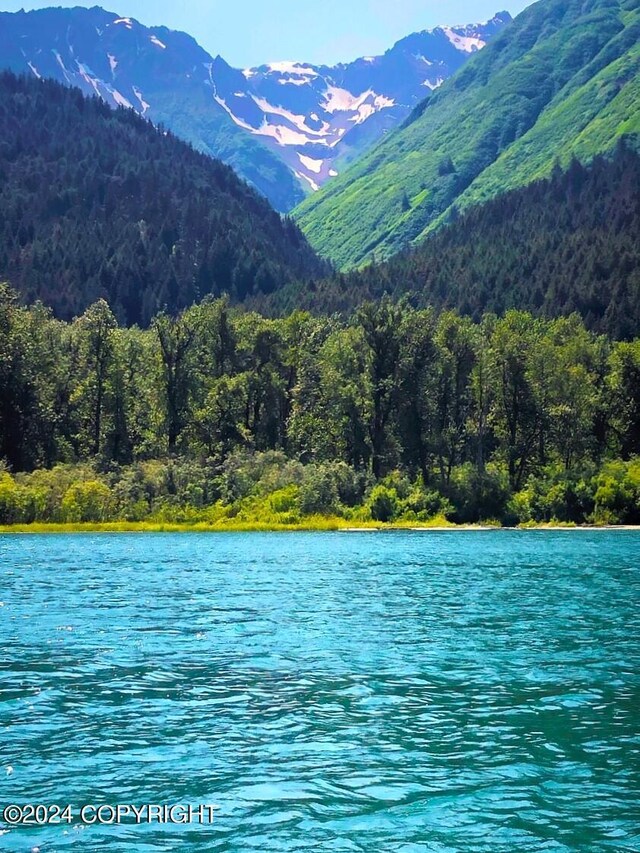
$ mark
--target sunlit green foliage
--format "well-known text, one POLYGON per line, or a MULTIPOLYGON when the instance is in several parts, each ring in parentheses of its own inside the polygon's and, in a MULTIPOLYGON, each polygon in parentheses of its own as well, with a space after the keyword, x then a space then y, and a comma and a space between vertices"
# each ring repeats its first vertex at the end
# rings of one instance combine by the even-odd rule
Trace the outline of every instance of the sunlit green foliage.
POLYGON ((566 168, 574 156, 587 163, 596 154, 611 151, 623 135, 637 145, 640 131, 640 12, 636 0, 544 0, 530 6, 502 33, 418 107, 402 129, 388 136, 379 145, 298 207, 296 216, 315 248, 344 269, 375 259, 384 259, 423 236, 433 227, 477 203, 551 174, 556 162, 566 168))
POLYGON ((634 338, 640 328, 640 155, 620 142, 612 156, 598 157, 587 168, 574 159, 566 170, 555 168, 552 176, 472 208, 413 248, 383 264, 371 265, 358 272, 333 276, 306 289, 285 286, 266 298, 253 300, 258 307, 284 311, 304 307, 316 312, 349 311, 366 299, 377 299, 387 292, 396 298, 408 293, 413 304, 456 310, 478 321, 487 310, 500 314, 513 307, 550 317, 578 312, 590 329, 618 338, 634 338))
POLYGON ((0 507, 0 524, 140 522, 269 527, 334 524, 481 522, 637 523, 640 519, 640 341, 616 343, 587 331, 577 316, 550 321, 512 310, 502 318, 488 314, 479 325, 450 311, 439 315, 385 299, 362 306, 348 321, 299 313, 271 320, 230 306, 226 300, 209 299, 174 318, 160 314, 147 331, 119 327, 105 302, 97 302, 70 325, 56 320, 42 306, 22 307, 7 286, 0 290, 0 507))

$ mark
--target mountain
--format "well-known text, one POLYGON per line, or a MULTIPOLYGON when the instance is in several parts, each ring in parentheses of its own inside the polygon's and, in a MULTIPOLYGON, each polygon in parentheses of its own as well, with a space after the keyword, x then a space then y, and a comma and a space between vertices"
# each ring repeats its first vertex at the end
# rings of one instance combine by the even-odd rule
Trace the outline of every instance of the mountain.
POLYGON ((213 58, 188 35, 161 27, 146 28, 136 21, 96 7, 90 9, 76 8, 50 8, 28 12, 0 13, 0 66, 36 77, 50 78, 64 84, 79 87, 86 95, 99 95, 111 106, 131 107, 157 125, 162 125, 201 151, 224 161, 269 199, 277 210, 285 212, 304 198, 304 192, 297 179, 277 156, 235 123, 214 98, 211 77, 213 58))
POLYGON ((232 68, 218 56, 211 71, 216 101, 225 109, 236 124, 259 138, 283 160, 308 189, 316 190, 332 177, 348 162, 361 154, 390 130, 400 125, 426 94, 436 89, 512 20, 509 12, 502 12, 486 23, 459 27, 441 27, 412 34, 398 42, 382 56, 362 57, 351 63, 328 67, 296 62, 278 62, 241 71, 232 68))
POLYGON ((579 312, 588 328, 615 338, 634 338, 640 329, 640 155, 621 141, 611 156, 597 156, 588 167, 574 159, 565 172, 557 167, 551 176, 469 208, 453 222, 428 235, 419 245, 400 253, 383 264, 371 264, 361 270, 335 276, 307 287, 303 292, 290 286, 254 299, 258 307, 285 313, 295 307, 326 313, 351 311, 357 304, 389 294, 396 299, 407 295, 416 306, 456 310, 479 321, 487 311, 501 315, 512 307, 551 317, 579 312))
POLYGON ((256 290, 266 292, 291 281, 327 272, 291 219, 282 219, 262 196, 237 177, 231 168, 197 151, 168 132, 159 130, 130 110, 113 110, 97 98, 87 99, 78 91, 51 81, 0 73, 0 280, 6 277, 28 302, 40 298, 63 319, 70 318, 101 297, 107 300, 121 322, 145 324, 163 307, 174 313, 209 294, 227 292, 240 301, 256 290))
POLYGON ((391 129, 397 127, 428 92, 436 88, 512 19, 506 11, 485 24, 462 27, 443 27, 408 36, 383 55, 332 67, 319 67, 286 61, 244 70, 234 69, 219 56, 214 58, 186 34, 161 27, 145 27, 136 20, 97 8, 52 9, 0 14, 0 63, 8 69, 54 79, 100 97, 112 106, 130 106, 145 117, 168 128, 199 150, 222 159, 267 197, 278 210, 286 212, 391 129))
POLYGON ((541 0, 525 10, 483 50, 417 108, 403 126, 297 209, 297 218, 315 248, 344 268, 360 265, 373 259, 384 259, 472 205, 549 175, 557 163, 566 167, 574 155, 584 161, 613 148, 622 135, 637 144, 640 127, 640 8, 639 0, 541 0))

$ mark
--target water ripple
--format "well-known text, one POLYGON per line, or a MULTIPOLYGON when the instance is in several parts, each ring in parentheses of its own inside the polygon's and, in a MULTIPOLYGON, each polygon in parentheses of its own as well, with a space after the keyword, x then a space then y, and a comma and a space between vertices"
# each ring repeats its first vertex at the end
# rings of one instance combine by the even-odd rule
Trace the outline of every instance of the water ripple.
POLYGON ((363 851, 381 853, 636 851, 640 850, 640 535, 632 532, 455 534, 295 535, 0 537, 0 803, 71 803, 76 811, 84 803, 216 803, 221 807, 214 825, 11 828, 0 824, 1 850, 92 853, 106 846, 114 853, 245 851, 363 851))

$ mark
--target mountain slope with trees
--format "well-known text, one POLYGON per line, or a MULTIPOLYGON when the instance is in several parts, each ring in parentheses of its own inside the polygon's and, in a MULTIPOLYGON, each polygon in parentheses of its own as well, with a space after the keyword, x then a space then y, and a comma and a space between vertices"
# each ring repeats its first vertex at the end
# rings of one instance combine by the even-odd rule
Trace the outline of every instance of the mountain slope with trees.
POLYGON ((299 207, 296 216, 315 248, 342 267, 358 266, 371 259, 385 259, 469 206, 549 175, 558 161, 565 168, 575 155, 584 161, 613 149, 622 135, 637 146, 640 129, 640 6, 636 0, 540 0, 520 14, 513 23, 420 106, 400 130, 394 133, 334 181, 299 207))
POLYGON ((286 287, 265 298, 258 297, 253 303, 265 310, 285 312, 301 306, 318 313, 337 311, 347 313, 363 301, 391 294, 395 299, 407 294, 415 305, 457 310, 478 320, 486 311, 502 314, 513 307, 549 317, 579 313, 589 328, 620 339, 635 337, 640 331, 640 156, 621 142, 613 155, 597 157, 587 168, 574 159, 565 172, 558 165, 551 176, 462 212, 455 221, 428 236, 421 243, 381 264, 372 264, 359 271, 336 275, 302 290, 286 287))
POLYGON ((69 319, 100 298, 106 299, 121 322, 146 325, 163 307, 174 313, 211 294, 226 292, 239 301, 257 290, 266 293, 287 282, 300 281, 326 270, 291 219, 282 219, 264 198, 237 177, 230 167, 199 153, 169 133, 157 130, 129 109, 112 110, 98 98, 86 99, 80 92, 51 81, 19 78, 7 71, 0 76, 0 276, 8 279, 27 301, 42 300, 61 318, 69 319))
POLYGON ((277 210, 286 212, 305 197, 296 178, 277 156, 235 123, 225 110, 215 99, 211 71, 215 59, 188 34, 162 27, 146 27, 136 21, 96 7, 49 8, 0 14, 0 66, 18 74, 53 79, 64 85, 80 88, 86 96, 98 95, 112 107, 129 106, 158 126, 164 126, 199 150, 232 166, 236 172, 269 199, 277 210))

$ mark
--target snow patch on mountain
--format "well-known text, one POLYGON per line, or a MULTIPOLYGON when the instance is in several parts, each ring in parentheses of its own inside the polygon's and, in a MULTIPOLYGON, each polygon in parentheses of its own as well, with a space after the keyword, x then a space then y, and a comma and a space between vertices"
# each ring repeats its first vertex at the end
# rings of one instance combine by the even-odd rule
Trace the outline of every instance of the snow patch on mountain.
POLYGON ((358 96, 356 96, 347 90, 333 85, 329 85, 325 92, 323 101, 321 105, 325 111, 330 113, 356 111, 366 100, 372 93, 370 89, 358 96))
POLYGON ((370 103, 364 103, 359 106, 355 114, 349 117, 349 121, 359 124, 365 121, 377 112, 374 105, 370 103))
POLYGON ((308 184, 314 192, 317 192, 321 187, 308 175, 303 172, 295 171, 295 175, 300 179, 308 184))
POLYGON ((284 77, 277 80, 279 85, 285 86, 289 85, 298 86, 303 86, 307 85, 311 82, 311 78, 299 77, 284 77))
POLYGON ((102 94, 100 90, 98 80, 89 67, 78 61, 76 61, 77 66, 81 77, 91 86, 98 97, 102 97, 102 94))
POLYGON ((64 63, 60 54, 57 50, 52 50, 57 62, 61 69, 65 78, 68 83, 72 82, 68 71, 64 64, 64 63))
POLYGON ((303 114, 297 115, 282 107, 270 103, 266 99, 253 95, 251 100, 267 115, 274 115, 282 117, 286 119, 297 129, 304 133, 308 133, 319 136, 322 134, 315 133, 307 128, 306 122, 306 118, 303 114))
POLYGON ((133 86, 133 91, 140 104, 142 111, 143 117, 150 108, 150 104, 144 100, 143 96, 140 90, 135 86, 133 86))
POLYGON ((436 81, 426 80, 424 81, 423 85, 432 91, 440 87, 444 82, 444 78, 440 77, 435 80, 436 81))
POLYGON ((118 18, 113 21, 114 26, 115 25, 123 24, 128 30, 133 28, 132 18, 118 18))
POLYGON ((131 102, 115 88, 105 83, 103 84, 117 105, 131 109, 135 109, 134 108, 131 102))
POLYGON ((318 160, 301 154, 297 154, 302 164, 307 170, 317 174, 321 172, 324 162, 323 160, 318 160))
POLYGON ((155 35, 151 35, 150 38, 150 42, 156 46, 160 47, 162 49, 166 49, 166 44, 159 40, 155 35))
POLYGON ((232 110, 228 106, 225 100, 219 96, 215 91, 214 93, 214 99, 227 113, 234 122, 235 124, 252 133, 256 133, 258 131, 253 126, 245 122, 234 114, 232 110))
POLYGON ((449 27, 442 27, 441 29, 454 47, 466 53, 473 53, 483 48, 487 43, 477 36, 460 35, 460 30, 449 27))
POLYGON ((287 74, 300 77, 318 77, 318 72, 313 67, 299 62, 283 61, 280 62, 270 63, 266 66, 270 72, 276 72, 280 74, 287 74))
POLYGON ((316 144, 327 145, 326 139, 314 139, 309 137, 306 133, 294 130, 285 125, 277 125, 268 123, 266 117, 262 124, 256 132, 262 136, 274 138, 278 144, 282 146, 305 146, 311 142, 316 144))

